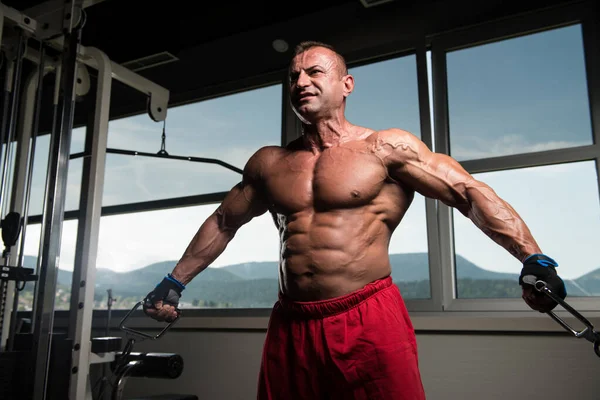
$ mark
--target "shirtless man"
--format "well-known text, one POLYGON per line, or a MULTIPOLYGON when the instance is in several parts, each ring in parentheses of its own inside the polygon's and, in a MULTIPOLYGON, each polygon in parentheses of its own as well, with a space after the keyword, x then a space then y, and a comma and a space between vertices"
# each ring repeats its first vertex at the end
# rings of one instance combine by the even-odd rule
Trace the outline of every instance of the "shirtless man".
MULTIPOLYGON (((564 284, 555 271, 556 263, 542 252, 520 215, 488 186, 469 175, 458 162, 446 155, 433 153, 416 136, 399 129, 375 130, 351 124, 344 116, 346 100, 353 90, 355 80, 348 73, 344 58, 326 44, 306 41, 298 46, 289 68, 289 81, 292 106, 303 124, 303 135, 285 147, 267 146, 258 150, 247 162, 241 182, 233 187, 217 210, 203 223, 174 269, 146 298, 145 313, 158 320, 171 320, 176 317, 176 307, 184 287, 221 254, 241 226, 270 209, 276 217, 281 239, 280 284, 279 299, 273 308, 263 352, 258 389, 258 399, 395 399, 420 400, 425 398, 418 367, 417 347, 413 328, 398 288, 392 283, 388 247, 391 235, 402 219, 417 192, 456 208, 493 240, 512 254, 523 266, 521 277, 529 274, 544 280, 564 298, 564 284)), ((519 279, 525 302, 533 309, 544 313, 557 305, 519 279)))

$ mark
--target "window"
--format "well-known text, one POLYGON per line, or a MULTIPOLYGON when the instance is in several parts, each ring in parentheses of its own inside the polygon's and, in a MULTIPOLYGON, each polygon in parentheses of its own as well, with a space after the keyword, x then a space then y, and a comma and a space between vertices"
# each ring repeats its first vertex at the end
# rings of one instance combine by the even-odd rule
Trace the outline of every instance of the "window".
MULTIPOLYGON (((111 289, 117 301, 112 307, 130 309, 148 293, 174 267, 202 222, 217 208, 217 204, 197 206, 103 217, 101 221, 98 253, 95 298, 95 308, 106 308, 107 289, 111 289)), ((224 308, 270 308, 277 299, 278 287, 278 232, 271 217, 268 213, 253 220, 241 228, 224 252, 204 271, 188 284, 182 298, 181 307, 224 308)))
POLYGON ((574 147, 592 144, 591 125, 581 29, 580 25, 576 25, 447 53, 447 70, 450 137, 450 154, 459 161, 574 147))
MULTIPOLYGON (((72 273, 74 266, 75 246, 77 235, 77 221, 72 220, 64 222, 62 232, 56 291, 55 303, 54 304, 55 310, 69 310, 70 306, 70 296, 72 280, 72 273)), ((24 250, 23 267, 37 269, 38 256, 39 252, 41 232, 41 224, 29 224, 26 230, 24 250)), ((32 310, 35 282, 26 282, 24 289, 19 294, 19 310, 24 311, 28 311, 32 310)))
POLYGON ((392 128, 399 128, 410 132, 420 138, 421 134, 419 119, 419 105, 416 68, 416 58, 413 54, 384 61, 375 62, 359 67, 349 68, 349 73, 355 77, 355 88, 353 93, 348 97, 346 109, 346 117, 351 123, 377 130, 392 128))
MULTIPOLYGON (((165 149, 169 155, 218 159, 242 170, 250 156, 263 145, 281 144, 281 85, 276 85, 169 109, 165 126, 165 149)), ((239 173, 218 165, 169 159, 113 154, 107 154, 103 206, 172 198, 228 191, 242 178, 239 173)), ((154 122, 146 114, 110 122, 107 147, 155 154, 160 150, 163 124, 154 122)))
MULTIPOLYGON (((50 133, 36 138, 36 144, 30 196, 29 213, 30 216, 42 214, 46 184, 49 152, 50 148, 50 133)), ((65 210, 68 211, 79 209, 79 203, 83 162, 81 158, 77 158, 69 161, 68 170, 66 199, 65 200, 65 210)), ((85 140, 85 128, 77 128, 72 131, 71 149, 69 153, 74 154, 83 151, 85 140)))
MULTIPOLYGON (((64 221, 62 233, 55 303, 55 310, 68 310, 70 306, 70 296, 77 230, 77 221, 64 221)), ((28 217, 42 215, 46 185, 50 139, 50 134, 46 134, 36 138, 36 143, 32 176, 28 217)), ((83 159, 75 159, 69 161, 65 205, 65 211, 76 210, 79 206, 83 159)), ((29 224, 21 233, 25 240, 22 267, 37 269, 37 262, 40 250, 41 224, 37 223, 29 224)), ((26 282, 24 290, 19 293, 19 310, 32 310, 34 282, 26 282)), ((85 128, 77 128, 72 130, 71 146, 70 153, 72 154, 83 151, 85 140, 85 128)))
MULTIPOLYGON (((577 162, 566 164, 475 174, 475 178, 487 183, 504 199, 515 208, 528 225, 541 250, 559 262, 558 273, 565 281, 569 296, 600 296, 600 289, 594 276, 599 266, 595 257, 589 257, 590 249, 596 249, 600 222, 598 179, 594 162, 577 162)), ((458 212, 454 211, 455 250, 458 285, 457 294, 459 298, 486 298, 521 297, 520 287, 515 284, 521 270, 521 263, 477 229, 473 223, 458 212)))
MULTIPOLYGON (((406 130, 421 138, 419 112, 419 102, 417 85, 416 58, 413 54, 349 69, 349 73, 355 77, 355 90, 347 100, 347 119, 354 124, 378 130, 390 128, 398 128, 406 130)), ((431 296, 428 252, 427 229, 425 210, 425 198, 416 193, 413 202, 403 220, 394 233, 390 242, 389 251, 392 268, 392 277, 406 299, 428 298, 431 296)))
MULTIPOLYGON (((572 299, 600 296, 595 277, 599 268, 589 256, 600 229, 597 145, 593 139, 588 92, 596 89, 588 86, 581 24, 515 37, 517 28, 530 32, 541 28, 507 23, 501 34, 514 37, 490 43, 486 26, 432 37, 432 76, 439 78, 445 72, 445 86, 434 81, 437 130, 436 151, 450 154, 478 179, 486 183, 513 206, 529 226, 543 251, 556 259, 572 299), (444 126, 447 121, 449 138, 442 137, 444 126)), ((115 308, 130 309, 175 265, 201 224, 218 207, 218 199, 202 199, 191 205, 181 198, 211 194, 219 196, 240 181, 239 173, 213 164, 108 153, 104 184, 103 207, 136 203, 133 212, 101 217, 97 264, 95 308, 105 308, 108 288, 117 300, 115 308), (147 205, 156 200, 169 200, 165 209, 147 205)), ((520 298, 520 288, 516 283, 521 264, 461 214, 451 209, 451 224, 445 219, 426 218, 425 199, 419 193, 394 234, 389 245, 393 279, 407 300, 428 300, 408 303, 417 311, 488 310, 490 304, 498 305, 497 310, 513 309, 511 299, 520 298), (454 258, 456 282, 452 282, 447 265, 454 258), (448 287, 456 287, 456 298, 449 299, 448 287), (501 302, 481 300, 509 299, 501 302)), ((171 155, 219 159, 240 169, 260 146, 281 143, 282 86, 274 85, 169 109, 166 124, 165 150, 171 155)), ((210 267, 188 285, 182 299, 184 308, 269 308, 276 302, 280 238, 268 213, 243 226, 232 242, 210 267)), ((349 68, 357 84, 346 105, 349 122, 377 130, 393 127, 405 129, 421 138, 416 56, 404 55, 349 68)), ((108 148, 152 153, 160 151, 163 125, 143 115, 110 122, 108 148)), ((75 246, 76 225, 65 224, 59 284, 68 277, 73 268, 68 249, 75 246)), ((70 167, 67 209, 77 208, 80 170, 74 162, 70 167)), ((440 203, 426 211, 443 217, 448 210, 440 203)), ((45 174, 35 186, 41 200, 45 184, 45 174)), ((46 166, 47 157, 38 156, 36 164, 46 166)), ((37 254, 38 244, 26 247, 37 254)), ((74 139, 74 148, 82 145, 74 139)))
MULTIPOLYGON (((593 279, 599 266, 584 256, 594 249, 600 230, 597 165, 581 148, 594 144, 591 124, 581 25, 574 25, 446 53, 448 100, 449 154, 463 163, 474 177, 489 185, 516 210, 525 221, 542 250, 559 262, 559 275, 565 280, 569 297, 600 296, 593 279), (573 162, 564 162, 563 153, 575 154, 573 162), (548 150, 554 150, 541 159, 539 154, 548 150), (508 157, 519 154, 528 154, 520 159, 508 157)), ((460 299, 477 298, 521 298, 521 288, 516 284, 522 264, 477 228, 459 212, 452 210, 453 219, 456 298, 460 299)))
MULTIPOLYGON (((101 217, 98 247, 95 308, 107 308, 108 288, 117 300, 113 307, 127 309, 143 298, 176 264, 200 226, 219 204, 213 203, 101 217)), ((250 156, 262 146, 281 144, 281 85, 275 85, 169 109, 166 124, 166 151, 171 155, 201 157, 219 159, 242 169, 250 156)), ((182 308, 270 308, 277 299, 278 285, 279 237, 271 215, 267 213, 242 227, 224 252, 185 289, 182 308)), ((220 166, 179 160, 108 154, 103 199, 103 206, 163 199, 168 199, 226 191, 240 181, 241 175, 220 166)), ((162 124, 154 123, 145 115, 110 122, 108 147, 156 153, 161 147, 162 124)))

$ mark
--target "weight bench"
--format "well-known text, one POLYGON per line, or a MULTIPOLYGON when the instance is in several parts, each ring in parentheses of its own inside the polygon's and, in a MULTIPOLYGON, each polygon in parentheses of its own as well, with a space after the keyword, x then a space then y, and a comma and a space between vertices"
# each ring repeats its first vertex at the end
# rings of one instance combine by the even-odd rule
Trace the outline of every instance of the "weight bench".
MULTIPOLYGON (((184 365, 183 359, 180 354, 151 352, 145 353, 131 351, 135 340, 131 338, 121 352, 122 337, 101 337, 92 339, 91 351, 98 362, 110 362, 110 368, 115 378, 111 395, 111 400, 200 400, 196 395, 171 393, 124 399, 123 392, 126 384, 130 378, 143 377, 143 378, 176 379, 181 375, 184 365)), ((172 326, 175 321, 171 323, 158 334, 154 336, 125 327, 124 323, 129 317, 143 302, 139 302, 121 321, 120 327, 123 331, 154 340, 159 338, 172 326)))

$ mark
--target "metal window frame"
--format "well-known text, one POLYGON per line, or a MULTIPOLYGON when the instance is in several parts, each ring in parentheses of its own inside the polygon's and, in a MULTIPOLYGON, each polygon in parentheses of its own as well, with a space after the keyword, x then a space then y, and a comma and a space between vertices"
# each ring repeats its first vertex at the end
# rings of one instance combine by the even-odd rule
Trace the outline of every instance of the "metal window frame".
MULTIPOLYGON (((432 62, 434 85, 435 140, 437 152, 450 154, 446 56, 448 52, 486 44, 577 24, 581 25, 582 30, 589 100, 594 144, 583 146, 538 152, 462 161, 461 165, 470 173, 476 173, 590 160, 595 161, 597 174, 600 155, 600 80, 597 72, 600 66, 600 53, 597 48, 600 43, 598 23, 594 18, 596 6, 591 1, 558 6, 544 10, 486 23, 458 31, 430 37, 428 41, 432 49, 432 62)), ((438 218, 443 281, 443 306, 446 311, 461 311, 532 312, 521 299, 456 299, 455 255, 454 249, 453 210, 440 202, 438 218)), ((598 309, 599 297, 571 298, 568 304, 582 311, 594 311, 598 309)), ((520 272, 520 264, 515 261, 515 272, 520 272)))

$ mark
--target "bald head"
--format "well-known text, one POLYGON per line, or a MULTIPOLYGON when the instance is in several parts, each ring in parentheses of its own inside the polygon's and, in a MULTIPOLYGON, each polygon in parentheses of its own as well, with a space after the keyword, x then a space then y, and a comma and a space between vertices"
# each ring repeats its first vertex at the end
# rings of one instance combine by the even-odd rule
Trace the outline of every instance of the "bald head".
POLYGON ((290 100, 293 108, 296 113, 305 124, 311 124, 328 119, 340 120, 343 116, 346 99, 354 89, 354 79, 348 72, 344 58, 329 45, 319 42, 302 42, 297 46, 289 67, 290 100))
POLYGON ((296 57, 304 53, 309 50, 317 48, 324 49, 332 56, 336 65, 336 68, 340 76, 340 77, 348 74, 346 62, 343 56, 337 52, 333 46, 322 42, 316 41, 305 41, 300 43, 295 47, 294 54, 290 67, 292 66, 296 57))

